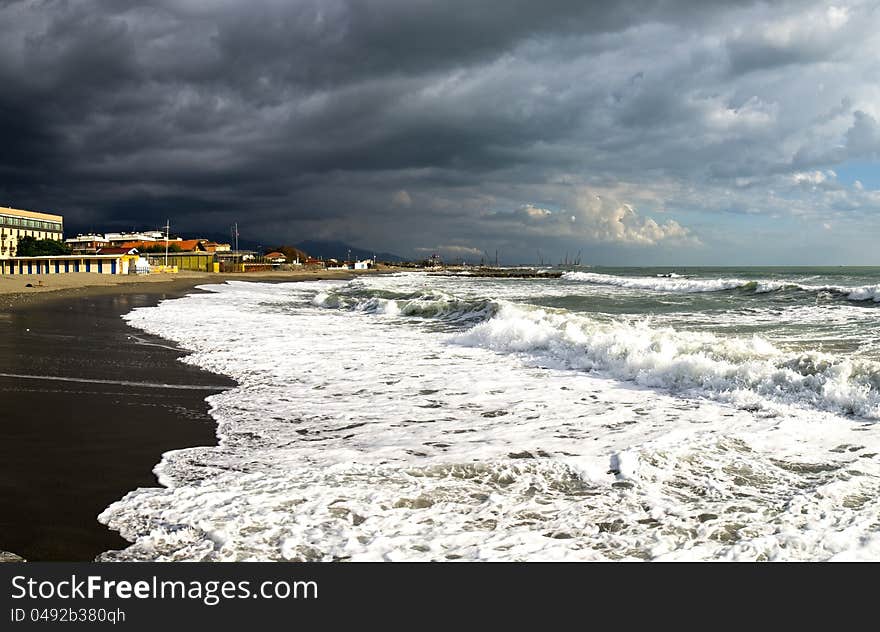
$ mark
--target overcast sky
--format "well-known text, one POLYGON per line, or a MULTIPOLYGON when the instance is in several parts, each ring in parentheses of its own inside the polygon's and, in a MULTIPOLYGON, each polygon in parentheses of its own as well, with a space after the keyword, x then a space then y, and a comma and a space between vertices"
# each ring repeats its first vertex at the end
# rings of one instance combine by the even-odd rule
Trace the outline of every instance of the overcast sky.
POLYGON ((0 205, 63 213, 70 231, 157 227, 168 218, 183 234, 226 233, 237 220, 242 236, 266 243, 330 238, 410 256, 432 253, 474 259, 498 249, 506 262, 558 259, 581 250, 585 264, 880 264, 880 8, 873 2, 843 4, 639 1, 587 4, 580 0, 348 0, 0 1, 0 205))

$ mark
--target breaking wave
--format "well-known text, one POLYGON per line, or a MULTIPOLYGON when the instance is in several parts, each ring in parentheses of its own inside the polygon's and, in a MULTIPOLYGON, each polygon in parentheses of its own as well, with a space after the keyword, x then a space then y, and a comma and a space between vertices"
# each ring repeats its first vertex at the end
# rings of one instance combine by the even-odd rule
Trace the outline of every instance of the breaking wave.
POLYGON ((567 272, 561 278, 572 281, 579 281, 593 284, 671 293, 693 293, 741 290, 751 291, 757 294, 788 290, 795 290, 812 293, 829 293, 853 301, 871 301, 880 303, 880 285, 869 285, 853 287, 830 285, 810 285, 768 280, 723 279, 695 279, 680 277, 625 277, 595 273, 575 272, 567 272))
POLYGON ((587 316, 507 303, 502 305, 495 317, 454 336, 454 343, 529 356, 545 367, 599 371, 614 378, 649 387, 730 402, 745 408, 761 409, 774 402, 880 419, 880 364, 869 360, 840 358, 830 354, 815 352, 795 354, 782 351, 764 338, 723 338, 710 333, 676 331, 671 328, 653 328, 648 320, 599 322, 587 316))
POLYGON ((461 298, 438 290, 407 293, 365 290, 355 286, 352 288, 344 288, 340 290, 320 292, 313 298, 312 303, 317 306, 393 316, 413 317, 458 322, 470 322, 481 321, 492 317, 498 309, 498 303, 493 300, 485 298, 461 298))
MULTIPOLYGON (((650 319, 601 321, 587 315, 500 300, 463 298, 439 291, 421 291, 407 294, 365 290, 356 286, 337 291, 319 292, 312 301, 317 306, 388 315, 452 322, 469 328, 452 335, 453 343, 530 356, 543 366, 566 369, 598 371, 613 378, 653 388, 730 402, 744 408, 765 409, 774 402, 880 419, 880 365, 876 361, 842 357, 816 351, 797 353, 781 350, 763 337, 724 337, 706 332, 680 331, 672 328, 653 326, 650 319)), ((706 281, 663 278, 659 279, 631 279, 635 282, 658 281, 664 284, 691 284, 692 291, 710 291, 707 287, 744 287, 760 293, 774 290, 762 282, 726 280, 706 281)), ((872 295, 855 293, 858 288, 847 288, 854 300, 868 300, 872 295)))
MULTIPOLYGON (((101 513, 98 519, 133 543, 126 550, 105 552, 99 560, 294 560, 496 560, 727 559, 731 560, 878 559, 880 538, 875 536, 880 494, 880 444, 869 424, 848 422, 811 406, 878 417, 878 364, 822 354, 785 352, 761 337, 738 338, 660 327, 655 319, 626 320, 615 314, 574 313, 508 301, 537 299, 565 283, 475 284, 444 279, 397 278, 391 276, 342 285, 335 281, 291 284, 230 283, 126 314, 131 325, 172 340, 191 353, 183 361, 234 377, 239 385, 208 400, 217 423, 218 444, 168 452, 155 471, 163 487, 136 489, 101 513), (774 419, 776 400, 799 404, 774 419), (621 388, 619 380, 667 390, 621 388), (451 319, 452 336, 431 325, 451 319), (552 368, 597 370, 591 377, 552 368)), ((826 311, 871 313, 837 305, 826 311)))

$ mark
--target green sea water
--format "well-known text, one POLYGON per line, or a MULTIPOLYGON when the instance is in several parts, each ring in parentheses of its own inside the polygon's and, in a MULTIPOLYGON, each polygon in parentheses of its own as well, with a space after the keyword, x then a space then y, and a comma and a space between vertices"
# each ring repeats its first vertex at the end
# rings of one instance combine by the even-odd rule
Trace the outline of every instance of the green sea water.
POLYGON ((880 359, 880 267, 662 267, 618 268, 592 267, 573 270, 562 279, 555 290, 544 295, 528 297, 530 302, 575 312, 586 312, 598 318, 649 317, 659 326, 665 325, 688 331, 706 331, 727 336, 761 336, 787 349, 820 351, 880 359), (569 291, 558 292, 560 286, 569 291))
POLYGON ((466 271, 452 275, 413 274, 354 281, 334 289, 319 301, 319 305, 395 317, 402 327, 424 327, 431 331, 462 335, 478 345, 535 358, 549 366, 595 370, 623 379, 665 388, 694 388, 703 393, 747 392, 875 417, 880 412, 880 268, 584 268, 564 270, 560 277, 516 278, 483 277, 466 271))
POLYGON ((192 560, 221 559, 333 560, 722 559, 731 560, 880 559, 880 355, 877 347, 880 270, 861 268, 580 268, 557 278, 487 278, 470 271, 365 275, 349 280, 270 284, 234 282, 126 315, 131 325, 177 342, 193 353, 186 360, 233 377, 240 386, 211 398, 220 445, 170 452, 157 470, 168 486, 129 494, 98 517, 135 543, 102 559, 192 560))

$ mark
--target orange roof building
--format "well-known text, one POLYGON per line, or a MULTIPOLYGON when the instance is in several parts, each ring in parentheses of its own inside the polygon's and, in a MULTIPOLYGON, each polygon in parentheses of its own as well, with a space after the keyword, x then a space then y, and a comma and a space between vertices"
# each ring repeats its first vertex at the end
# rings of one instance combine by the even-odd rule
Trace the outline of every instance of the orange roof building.
MULTIPOLYGON (((204 244, 204 240, 195 239, 190 240, 168 241, 169 248, 173 246, 179 251, 188 252, 205 252, 204 244)), ((126 242, 120 247, 127 248, 136 248, 142 250, 158 246, 164 249, 166 241, 162 240, 148 242, 140 241, 126 242)))

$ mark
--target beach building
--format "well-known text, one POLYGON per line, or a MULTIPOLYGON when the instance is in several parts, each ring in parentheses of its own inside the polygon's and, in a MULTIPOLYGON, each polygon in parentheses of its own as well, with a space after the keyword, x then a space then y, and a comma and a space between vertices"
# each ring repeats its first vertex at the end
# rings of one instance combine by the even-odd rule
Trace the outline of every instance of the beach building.
POLYGON ((64 240, 64 243, 70 247, 73 254, 94 254, 101 248, 111 246, 110 242, 105 239, 104 235, 98 234, 80 234, 75 237, 64 240))
POLYGON ((222 243, 206 240, 202 240, 204 241, 203 246, 207 252, 215 252, 219 253, 224 252, 231 252, 232 249, 230 244, 226 243, 222 243))
MULTIPOLYGON (((164 245, 166 235, 160 231, 145 231, 143 232, 88 234, 79 234, 75 237, 69 238, 64 241, 71 249, 74 254, 94 254, 100 249, 108 246, 119 247, 129 243, 150 243, 154 245, 160 243, 164 245)), ((169 244, 179 244, 183 239, 179 237, 172 237, 168 239, 169 244)))
POLYGON ((328 270, 366 270, 371 269, 375 265, 374 261, 370 259, 362 260, 337 262, 335 259, 329 259, 327 267, 328 270))
POLYGON ((217 266, 217 271, 226 272, 238 272, 257 271, 263 269, 271 269, 271 264, 257 261, 259 253, 248 250, 232 250, 228 251, 217 251, 214 253, 217 266))
MULTIPOLYGON (((169 252, 167 258, 167 265, 182 270, 186 270, 210 272, 219 272, 219 264, 217 264, 215 252, 169 252)), ((164 253, 150 252, 142 255, 147 259, 152 266, 160 266, 165 265, 166 257, 164 253)))
MULTIPOLYGON (((166 236, 164 232, 160 231, 146 231, 142 232, 118 233, 105 233, 104 239, 114 246, 120 246, 126 243, 133 242, 166 242, 166 236)), ((169 237, 167 241, 174 243, 182 241, 182 237, 169 237)))
POLYGON ((127 242, 121 245, 122 248, 134 248, 138 250, 141 256, 146 258, 152 266, 160 266, 167 265, 182 270, 189 270, 209 272, 219 271, 219 266, 214 266, 217 262, 216 252, 207 250, 207 240, 201 239, 196 239, 169 241, 167 257, 165 239, 154 241, 137 241, 127 242))
MULTIPOLYGON (((199 239, 185 239, 178 238, 173 240, 168 241, 169 252, 206 252, 204 245, 207 241, 199 239)), ((123 242, 115 245, 126 248, 136 248, 142 252, 146 251, 151 252, 165 252, 166 241, 162 240, 135 240, 123 242)))
POLYGON ((149 274, 152 266, 147 258, 140 255, 136 248, 114 247, 105 247, 98 250, 97 255, 125 255, 127 264, 127 271, 123 273, 149 274))
POLYGON ((102 274, 128 274, 134 271, 135 263, 138 259, 138 254, 93 254, 91 255, 70 255, 19 257, 4 258, 0 260, 0 274, 5 275, 38 274, 47 275, 83 272, 88 272, 102 274))
POLYGON ((138 252, 137 248, 114 247, 103 247, 98 250, 95 254, 104 255, 130 255, 137 256, 138 252))
POLYGON ((59 241, 63 240, 63 217, 58 215, 4 207, 0 207, 0 258, 16 257, 19 238, 29 236, 39 240, 48 239, 59 241))

